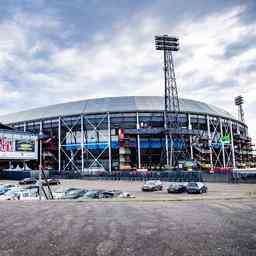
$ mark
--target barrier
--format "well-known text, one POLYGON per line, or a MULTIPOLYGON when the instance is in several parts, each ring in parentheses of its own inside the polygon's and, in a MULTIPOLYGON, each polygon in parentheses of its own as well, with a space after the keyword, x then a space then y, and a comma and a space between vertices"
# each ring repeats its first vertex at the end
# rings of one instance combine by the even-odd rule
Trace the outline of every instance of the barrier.
POLYGON ((2 179, 15 180, 21 180, 25 178, 30 178, 31 176, 31 171, 23 171, 7 170, 2 170, 1 173, 1 177, 2 179))
MULTIPOLYGON (((210 173, 198 171, 149 171, 145 172, 131 171, 116 171, 111 174, 107 173, 91 174, 87 174, 83 175, 79 172, 68 172, 60 174, 55 171, 49 172, 49 177, 68 179, 76 179, 99 180, 113 180, 136 181, 159 180, 169 182, 189 182, 193 181, 196 182, 203 181, 201 182, 220 183, 256 183, 256 173, 227 172, 219 173, 210 173)), ((37 178, 38 174, 38 171, 18 171, 3 170, 1 173, 1 179, 20 180, 26 178, 33 177, 37 178)))

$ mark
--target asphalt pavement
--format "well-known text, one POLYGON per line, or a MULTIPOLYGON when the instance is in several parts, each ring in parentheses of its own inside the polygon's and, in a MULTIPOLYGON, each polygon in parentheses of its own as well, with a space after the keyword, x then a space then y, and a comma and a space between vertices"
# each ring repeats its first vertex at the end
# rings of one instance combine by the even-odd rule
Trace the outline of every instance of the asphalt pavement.
POLYGON ((226 255, 256 255, 256 199, 232 200, 210 200, 174 202, 111 202, 107 201, 79 202, 48 201, 20 202, 16 201, 0 203, 0 256, 66 255, 74 256, 79 255, 101 256, 106 255, 120 256, 124 255, 139 256, 164 255, 204 255, 211 256, 226 255))

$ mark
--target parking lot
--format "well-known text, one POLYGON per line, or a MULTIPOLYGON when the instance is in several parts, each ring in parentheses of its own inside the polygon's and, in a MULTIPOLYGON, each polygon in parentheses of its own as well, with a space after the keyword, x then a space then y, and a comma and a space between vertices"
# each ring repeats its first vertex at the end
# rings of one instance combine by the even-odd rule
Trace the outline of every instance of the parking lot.
MULTIPOLYGON (((86 180, 66 179, 62 179, 60 185, 52 186, 53 191, 66 189, 67 188, 97 189, 112 190, 120 190, 128 192, 137 198, 131 200, 154 201, 152 200, 161 201, 178 200, 182 200, 213 199, 229 199, 252 198, 256 198, 256 184, 238 184, 216 183, 207 183, 208 191, 206 194, 189 194, 185 193, 177 194, 167 194, 167 188, 170 183, 166 182, 163 182, 163 191, 147 192, 142 192, 141 189, 144 183, 140 181, 119 181, 97 180, 86 180)), ((17 181, 1 180, 0 183, 5 184, 17 184, 17 181)))
POLYGON ((0 256, 51 255, 84 255, 93 256, 114 255, 118 256, 127 255, 136 256, 169 255, 203 255, 207 256, 240 255, 252 256, 256 255, 256 217, 255 213, 256 207, 255 200, 224 200, 169 202, 107 202, 109 203, 62 201, 25 202, 9 201, 0 203, 1 220, 0 225, 0 234, 1 238, 0 249, 0 256))
MULTIPOLYGON (((163 191, 141 192, 142 182, 91 180, 61 180, 61 185, 53 186, 53 190, 60 190, 73 187, 88 189, 122 190, 133 194, 136 198, 109 199, 82 201, 67 200, 43 201, 0 201, 1 220, 0 225, 0 256, 47 255, 95 255, 99 256, 110 255, 120 256, 125 255, 150 255, 200 255, 213 256, 232 255, 236 256, 241 255, 256 256, 256 217, 255 213, 256 207, 256 184, 208 184, 208 194, 168 194, 166 190, 170 183, 163 183, 163 191)), ((17 184, 17 181, 1 181, 0 183, 11 184, 17 184)))

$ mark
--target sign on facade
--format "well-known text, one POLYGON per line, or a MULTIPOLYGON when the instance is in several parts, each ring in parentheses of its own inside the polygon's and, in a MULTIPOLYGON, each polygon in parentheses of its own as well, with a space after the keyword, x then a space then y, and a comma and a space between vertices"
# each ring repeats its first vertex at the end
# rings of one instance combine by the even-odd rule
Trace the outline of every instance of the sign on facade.
POLYGON ((3 131, 5 132, 0 132, 0 158, 1 160, 10 159, 30 160, 37 159, 38 157, 38 146, 37 137, 34 135, 18 133, 7 131, 3 131))

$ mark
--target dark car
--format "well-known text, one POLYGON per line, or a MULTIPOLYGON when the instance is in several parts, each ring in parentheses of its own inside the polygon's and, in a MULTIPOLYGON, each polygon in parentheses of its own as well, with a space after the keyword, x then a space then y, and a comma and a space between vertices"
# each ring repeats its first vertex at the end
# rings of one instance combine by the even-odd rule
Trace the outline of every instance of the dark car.
POLYGON ((37 182, 38 181, 34 178, 26 178, 20 181, 19 182, 20 185, 25 185, 36 184, 37 182))
POLYGON ((104 198, 104 191, 100 190, 91 190, 89 191, 82 196, 82 198, 87 199, 99 199, 104 198))
POLYGON ((109 198, 118 197, 122 192, 118 190, 113 190, 109 191, 104 191, 102 192, 103 198, 109 198))
POLYGON ((27 189, 39 189, 39 185, 35 184, 34 186, 33 184, 28 186, 24 187, 27 189))
POLYGON ((142 191, 157 191, 162 190, 163 187, 161 181, 159 180, 150 180, 146 182, 145 182, 142 188, 142 191))
POLYGON ((170 193, 181 193, 186 192, 187 187, 186 184, 182 183, 172 183, 172 185, 171 183, 167 189, 167 192, 170 193))
POLYGON ((206 185, 204 183, 200 182, 189 182, 187 186, 187 192, 190 193, 206 193, 208 189, 206 185))
MULTIPOLYGON (((49 185, 58 185, 62 183, 57 179, 49 179, 47 180, 49 185)), ((43 182, 43 186, 46 186, 47 184, 45 180, 43 182)))

